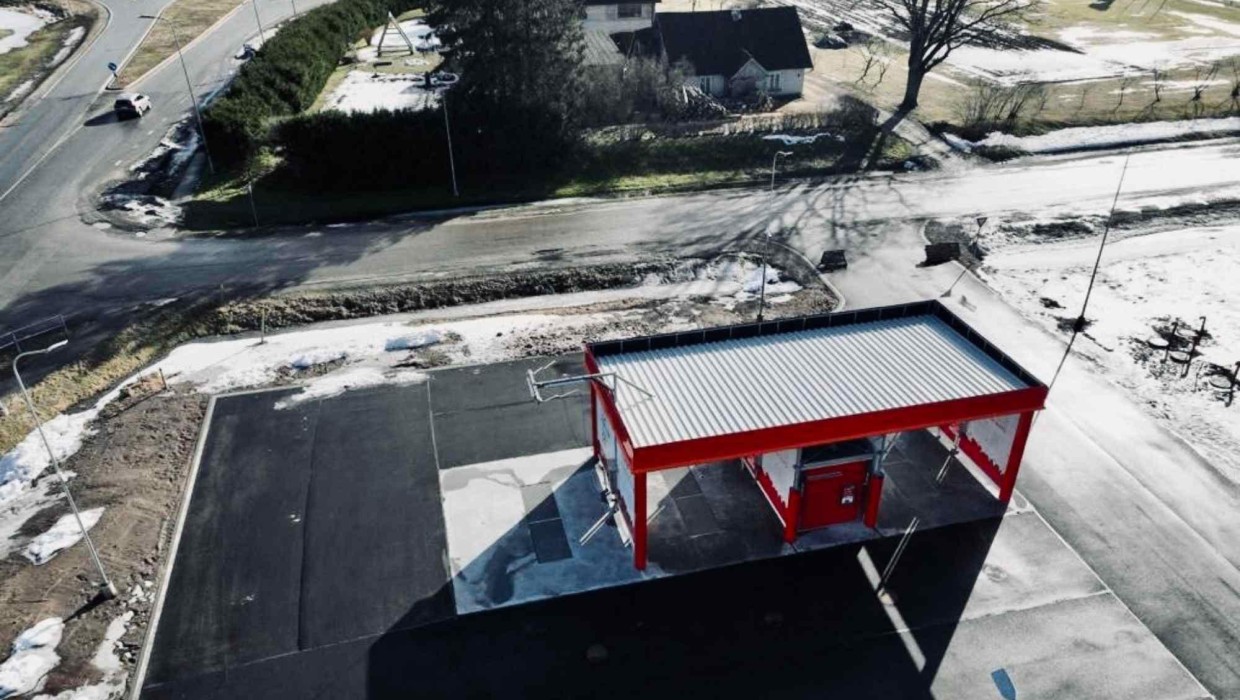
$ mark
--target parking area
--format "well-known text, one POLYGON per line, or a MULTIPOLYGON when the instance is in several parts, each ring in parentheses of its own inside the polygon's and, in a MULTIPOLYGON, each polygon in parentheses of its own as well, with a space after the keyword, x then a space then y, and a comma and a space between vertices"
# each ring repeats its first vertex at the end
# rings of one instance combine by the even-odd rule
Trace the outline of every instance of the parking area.
MULTIPOLYGON (((888 482, 877 532, 858 525, 819 531, 788 547, 753 480, 733 462, 662 473, 652 492, 651 568, 638 573, 617 529, 605 523, 589 449, 589 406, 583 393, 539 405, 528 398, 523 373, 546 362, 533 360, 432 371, 424 384, 358 391, 277 411, 274 404, 291 389, 218 398, 144 685, 143 698, 502 696, 627 695, 650 687, 687 692, 709 687, 766 694, 997 698, 992 672, 1004 668, 1024 696, 1200 698, 1200 686, 1019 496, 1005 513, 971 473, 930 433, 904 435, 887 462, 888 482)), ((553 367, 561 375, 581 372, 577 358, 564 358, 553 367)))

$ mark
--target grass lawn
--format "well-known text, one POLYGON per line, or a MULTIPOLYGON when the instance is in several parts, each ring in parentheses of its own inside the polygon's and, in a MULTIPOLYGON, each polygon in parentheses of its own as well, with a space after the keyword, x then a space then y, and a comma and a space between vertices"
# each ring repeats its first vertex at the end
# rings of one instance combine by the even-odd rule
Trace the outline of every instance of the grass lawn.
MULTIPOLYGON (((1134 55, 1144 61, 1143 52, 1175 59, 1160 82, 1161 99, 1155 99, 1153 73, 1131 76, 1099 75, 1095 79, 1046 83, 1048 95, 1044 108, 1020 127, 1021 133, 1035 133, 1062 127, 1223 116, 1240 113, 1230 94, 1240 69, 1240 10, 1225 1, 1195 0, 1046 0, 1023 25, 1027 32, 1061 42, 1068 38, 1083 48, 1086 56, 1110 57, 1134 55), (1194 100, 1194 86, 1206 83, 1199 68, 1215 61, 1219 63, 1219 71, 1207 84, 1199 100, 1194 100)), ((847 91, 890 111, 901 101, 906 78, 907 52, 899 42, 886 43, 887 70, 881 82, 877 82, 878 70, 873 68, 865 83, 858 82, 865 66, 861 47, 833 50, 811 49, 815 67, 806 80, 806 99, 819 99, 822 93, 847 91)), ((970 93, 971 74, 951 65, 950 60, 926 78, 915 117, 923 122, 958 121, 959 106, 970 93)), ((1080 57, 1064 52, 1065 59, 1080 57)), ((822 0, 825 7, 835 0, 822 0)))
POLYGON ((76 27, 89 25, 93 18, 82 16, 72 16, 67 19, 57 21, 41 28, 30 35, 26 46, 0 54, 0 106, 5 105, 3 101, 14 89, 30 80, 38 81, 41 75, 50 69, 49 62, 61 49, 68 34, 76 27))
MULTIPOLYGON (((161 16, 175 22, 181 41, 187 44, 202 33, 239 4, 238 0, 176 0, 163 11, 161 16)), ((176 44, 172 28, 167 21, 160 21, 153 27, 129 61, 121 70, 121 80, 128 82, 139 77, 176 52, 176 44)))

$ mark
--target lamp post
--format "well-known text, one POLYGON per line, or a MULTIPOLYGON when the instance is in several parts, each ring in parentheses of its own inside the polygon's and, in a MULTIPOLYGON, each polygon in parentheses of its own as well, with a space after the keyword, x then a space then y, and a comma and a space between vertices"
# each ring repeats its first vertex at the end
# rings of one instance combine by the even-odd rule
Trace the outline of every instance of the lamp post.
POLYGON ((140 18, 156 21, 167 21, 172 29, 173 34, 177 47, 177 54, 182 68, 188 91, 194 111, 199 132, 210 171, 214 175, 215 170, 203 124, 201 112, 193 89, 191 80, 182 53, 182 46, 175 21, 158 15, 140 15, 140 18))
POLYGON ((90 553, 92 560, 102 579, 100 594, 106 599, 114 599, 117 595, 117 590, 108 577, 91 538, 82 520, 76 503, 71 493, 68 482, 61 469, 59 461, 45 433, 34 404, 18 371, 18 364, 22 358, 29 356, 44 355, 67 345, 68 340, 62 340, 44 349, 24 352, 17 355, 13 362, 13 372, 30 413, 36 425, 36 429, 45 447, 54 470, 61 483, 70 506, 90 553))
POLYGON ((442 103, 449 154, 451 176, 454 197, 459 197, 459 192, 455 167, 454 157, 447 101, 447 91, 443 89, 440 93, 442 103))
POLYGON ((776 169, 776 165, 780 157, 788 157, 794 154, 790 151, 778 151, 773 155, 772 163, 770 185, 770 190, 773 191, 775 182, 776 169))
POLYGON ((257 0, 251 0, 252 7, 256 18, 256 22, 260 33, 260 39, 265 45, 265 31, 262 24, 257 5, 257 0))
MULTIPOLYGON (((767 261, 771 238, 771 234, 769 228, 765 233, 765 250, 762 256, 762 265, 759 308, 757 315, 757 322, 763 322, 765 301, 765 288, 767 284, 767 261)), ((794 154, 790 151, 777 151, 773 156, 771 172, 770 189, 773 193, 777 162, 780 157, 788 157, 794 154)))

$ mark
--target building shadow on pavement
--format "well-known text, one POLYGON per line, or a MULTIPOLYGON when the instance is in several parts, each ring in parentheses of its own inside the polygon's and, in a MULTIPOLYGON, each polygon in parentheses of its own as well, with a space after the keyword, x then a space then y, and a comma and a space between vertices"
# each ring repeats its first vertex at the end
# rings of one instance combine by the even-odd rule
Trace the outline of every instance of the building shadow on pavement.
POLYGON ((932 698, 931 688, 1002 520, 993 518, 912 534, 903 548, 896 537, 840 546, 801 555, 780 557, 466 615, 426 627, 391 630, 374 641, 367 654, 366 697, 628 697, 640 693, 825 697, 932 698), (880 598, 873 578, 903 549, 880 598))

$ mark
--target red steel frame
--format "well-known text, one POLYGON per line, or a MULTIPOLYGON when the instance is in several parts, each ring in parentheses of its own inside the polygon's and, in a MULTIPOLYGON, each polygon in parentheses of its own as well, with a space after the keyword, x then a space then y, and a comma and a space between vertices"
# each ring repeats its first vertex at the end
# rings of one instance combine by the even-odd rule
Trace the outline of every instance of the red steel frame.
MULTIPOLYGON (((1035 412, 1043 408, 1049 389, 1041 383, 1008 392, 912 406, 645 447, 636 449, 617 408, 611 388, 596 380, 591 382, 591 427, 595 455, 601 453, 597 432, 597 412, 600 405, 630 466, 634 485, 632 512, 624 512, 633 536, 635 568, 644 569, 647 562, 646 475, 650 472, 718 461, 734 460, 775 451, 793 449, 820 444, 936 427, 953 436, 952 427, 969 421, 1020 414, 1006 469, 1001 471, 972 440, 966 437, 961 440, 961 449, 999 486, 999 499, 1006 504, 1011 498, 1035 412)), ((883 480, 882 475, 872 475, 870 487, 876 490, 867 500, 863 518, 866 525, 875 527, 883 480)), ((601 371, 591 347, 585 347, 585 365, 588 373, 598 375, 601 371)), ((796 519, 787 518, 787 512, 795 512, 795 506, 789 502, 785 515, 785 527, 795 535, 796 519)))

